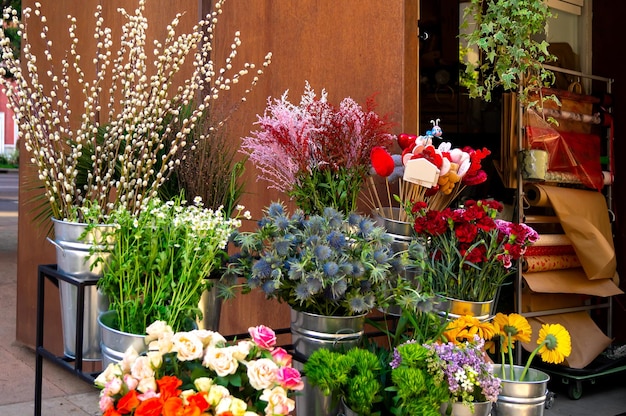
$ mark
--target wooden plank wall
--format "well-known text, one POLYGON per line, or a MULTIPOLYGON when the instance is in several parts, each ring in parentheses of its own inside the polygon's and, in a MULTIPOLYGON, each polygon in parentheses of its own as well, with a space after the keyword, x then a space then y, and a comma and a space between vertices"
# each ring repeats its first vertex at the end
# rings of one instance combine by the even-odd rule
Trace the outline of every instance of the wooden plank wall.
MULTIPOLYGON (((292 102, 298 102, 307 79, 318 93, 324 88, 328 91, 330 102, 337 103, 347 95, 362 103, 373 94, 377 94, 378 112, 389 115, 395 124, 394 132, 417 131, 417 26, 418 0, 344 0, 340 1, 324 0, 228 0, 219 19, 215 43, 215 61, 218 66, 230 47, 235 30, 241 32, 242 43, 234 68, 246 62, 260 63, 267 52, 273 52, 273 61, 247 101, 240 104, 229 122, 229 137, 234 147, 253 129, 257 114, 262 114, 268 97, 278 97, 287 89, 292 102)), ((54 250, 45 240, 45 234, 34 224, 26 200, 30 196, 25 186, 21 186, 19 217, 17 339, 28 345, 34 345, 36 300, 36 269, 38 264, 54 262, 54 250)), ((287 306, 265 300, 260 292, 236 298, 223 304, 220 330, 225 334, 245 332, 249 326, 262 323, 276 328, 289 326, 289 315, 287 306)), ((210 10, 211 2, 206 0, 192 1, 148 0, 148 19, 155 34, 162 34, 166 25, 177 11, 185 11, 185 24, 210 10)), ((65 15, 73 14, 89 21, 99 1, 42 0, 52 33, 62 35, 66 30, 65 15)), ((264 207, 274 200, 286 200, 285 196, 267 188, 267 184, 256 180, 257 173, 252 165, 248 165, 245 176, 246 192, 242 202, 258 219, 264 207)), ((108 22, 120 21, 115 9, 120 5, 129 8, 136 3, 123 0, 102 1, 108 22)), ((48 323, 59 314, 55 291, 48 290, 49 297, 47 315, 48 323)), ((33 181, 34 172, 26 166, 27 157, 21 157, 21 182, 33 181)), ((47 329, 46 345, 60 345, 60 321, 58 331, 47 329)), ((91 40, 91 24, 78 28, 87 48, 91 40)), ((234 90, 227 102, 236 103, 238 95, 234 90)), ((244 223, 244 229, 253 229, 255 222, 244 223)), ((34 0, 24 0, 24 7, 32 5, 34 0)))

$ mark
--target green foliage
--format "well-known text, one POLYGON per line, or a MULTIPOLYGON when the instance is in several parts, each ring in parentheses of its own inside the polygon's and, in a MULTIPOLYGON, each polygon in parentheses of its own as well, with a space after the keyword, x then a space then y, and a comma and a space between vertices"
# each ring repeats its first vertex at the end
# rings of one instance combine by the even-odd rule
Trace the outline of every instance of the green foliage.
POLYGON ((465 12, 463 27, 468 27, 472 19, 476 22, 472 31, 464 36, 468 43, 468 47, 477 46, 481 55, 481 61, 477 69, 472 63, 467 63, 465 80, 469 88, 471 97, 490 101, 494 90, 501 87, 506 91, 520 92, 519 99, 522 104, 530 105, 530 93, 540 88, 553 79, 553 73, 544 68, 542 64, 553 61, 555 57, 548 52, 548 42, 544 40, 537 40, 537 36, 544 33, 547 18, 552 16, 545 0, 472 0, 465 12), (475 77, 475 71, 480 75, 475 77))
POLYGON ((293 199, 298 207, 308 214, 322 214, 324 207, 333 207, 342 212, 349 213, 356 211, 359 194, 368 168, 364 166, 356 166, 351 168, 341 167, 335 170, 329 168, 323 169, 313 169, 309 172, 300 173, 292 189, 288 191, 288 195, 293 199))
POLYGON ((391 378, 394 386, 389 388, 395 392, 397 403, 392 411, 393 415, 425 415, 440 416, 439 409, 441 404, 449 399, 449 393, 447 384, 439 382, 428 372, 428 362, 429 353, 427 348, 418 343, 411 342, 397 346, 397 353, 401 359, 400 363, 392 364, 391 378))
POLYGON ((325 395, 332 395, 336 402, 342 397, 350 409, 363 416, 379 414, 376 410, 376 404, 382 402, 383 385, 381 381, 381 375, 384 371, 388 371, 375 353, 365 349, 353 348, 344 353, 321 349, 314 351, 305 364, 304 371, 309 382, 314 386, 318 386, 325 395))
POLYGON ((221 265, 229 235, 240 225, 240 220, 227 218, 221 210, 213 211, 205 208, 198 202, 189 207, 180 195, 172 201, 164 202, 156 198, 149 200, 137 216, 121 207, 110 215, 115 230, 112 237, 114 242, 103 277, 98 281, 98 285, 108 297, 110 304, 109 309, 117 311, 119 330, 130 333, 144 334, 147 326, 158 320, 166 321, 175 331, 183 329, 188 322, 202 316, 198 306, 202 292, 211 286, 210 273, 221 265))

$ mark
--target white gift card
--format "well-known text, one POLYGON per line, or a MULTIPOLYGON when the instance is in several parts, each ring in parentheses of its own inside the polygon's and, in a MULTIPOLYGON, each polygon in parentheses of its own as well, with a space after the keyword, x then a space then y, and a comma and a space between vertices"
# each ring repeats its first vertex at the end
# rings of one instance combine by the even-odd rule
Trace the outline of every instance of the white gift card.
POLYGON ((436 185, 439 177, 439 169, 431 162, 424 158, 416 158, 408 161, 405 166, 403 179, 408 182, 430 188, 436 185))

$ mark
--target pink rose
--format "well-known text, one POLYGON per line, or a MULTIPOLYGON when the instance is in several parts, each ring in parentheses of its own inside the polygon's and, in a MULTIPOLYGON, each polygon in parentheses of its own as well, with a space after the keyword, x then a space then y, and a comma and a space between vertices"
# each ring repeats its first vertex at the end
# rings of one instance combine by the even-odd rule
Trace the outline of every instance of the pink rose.
POLYGON ((276 337, 275 333, 272 329, 267 327, 263 325, 260 325, 256 327, 250 327, 248 330, 250 334, 252 339, 260 348, 267 349, 271 349, 276 343, 276 337))
POLYGON ((298 370, 292 367, 281 367, 277 372, 276 376, 276 380, 282 387, 286 389, 297 390, 302 390, 304 386, 301 376, 298 370))
POLYGON ((114 406, 114 400, 111 396, 102 395, 100 398, 99 403, 99 407, 100 409, 103 413, 110 408, 114 406))
POLYGON ((280 347, 277 347, 271 351, 271 354, 275 362, 280 366, 285 366, 290 367, 292 364, 292 356, 284 349, 280 347))

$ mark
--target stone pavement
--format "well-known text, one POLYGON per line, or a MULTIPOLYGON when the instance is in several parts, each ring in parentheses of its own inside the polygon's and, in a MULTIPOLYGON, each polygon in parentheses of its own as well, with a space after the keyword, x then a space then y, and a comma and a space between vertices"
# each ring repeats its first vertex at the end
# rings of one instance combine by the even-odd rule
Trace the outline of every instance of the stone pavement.
MULTIPOLYGON (((15 340, 16 327, 17 226, 17 192, 0 192, 0 201, 2 205, 0 212, 0 317, 0 389, 0 416, 22 416, 34 414, 35 365, 35 355, 33 349, 23 345, 15 340)), ((98 390, 86 382, 79 379, 66 370, 44 359, 43 370, 42 416, 59 416, 63 415, 82 416, 94 416, 99 414, 98 403, 98 390)))

